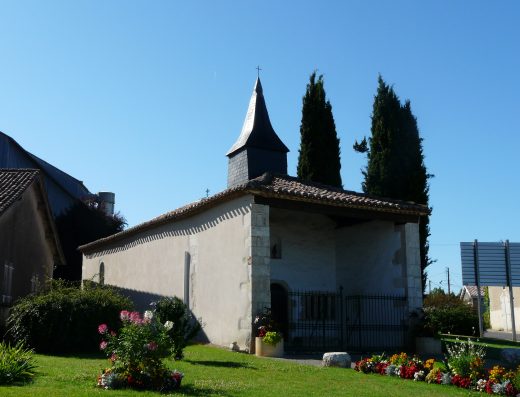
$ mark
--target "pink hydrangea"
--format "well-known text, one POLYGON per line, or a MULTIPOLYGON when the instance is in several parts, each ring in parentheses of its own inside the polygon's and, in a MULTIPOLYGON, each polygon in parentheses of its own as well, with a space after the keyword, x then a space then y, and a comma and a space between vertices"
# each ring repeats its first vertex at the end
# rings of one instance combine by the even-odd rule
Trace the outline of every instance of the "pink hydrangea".
POLYGON ((129 314, 129 318, 130 322, 134 323, 135 324, 142 324, 143 320, 142 320, 139 312, 135 311, 129 314))
POLYGON ((101 350, 105 350, 108 344, 106 341, 102 341, 100 344, 100 348, 101 350))
POLYGON ((129 319, 130 312, 126 310, 124 310, 120 312, 120 319, 123 321, 128 321, 129 319))
POLYGON ((103 335, 104 334, 108 331, 108 326, 105 324, 101 324, 98 326, 98 330, 99 334, 103 335))
POLYGON ((152 341, 147 344, 147 346, 148 350, 153 351, 157 350, 158 346, 156 342, 152 341))

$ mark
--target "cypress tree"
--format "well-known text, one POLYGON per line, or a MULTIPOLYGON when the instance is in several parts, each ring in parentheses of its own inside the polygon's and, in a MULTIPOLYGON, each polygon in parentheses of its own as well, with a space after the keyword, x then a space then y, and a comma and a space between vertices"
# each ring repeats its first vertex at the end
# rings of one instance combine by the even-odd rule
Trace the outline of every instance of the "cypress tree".
MULTIPOLYGON (((425 166, 422 145, 416 119, 412 112, 409 100, 402 106, 393 88, 385 83, 380 75, 379 83, 373 106, 371 133, 368 143, 365 138, 359 143, 354 143, 354 150, 367 153, 368 162, 366 168, 363 172, 364 180, 362 186, 365 193, 391 198, 411 201, 429 206, 429 186, 428 179, 433 176, 428 174, 425 166)), ((420 240, 420 249, 423 289, 426 282, 426 274, 425 269, 431 262, 428 256, 429 216, 423 216, 419 225, 420 240)))
POLYGON ((316 81, 316 72, 313 72, 303 98, 302 117, 300 131, 301 137, 297 170, 298 177, 305 180, 317 182, 338 187, 342 187, 340 171, 340 148, 330 102, 326 98, 323 79, 321 74, 316 81))

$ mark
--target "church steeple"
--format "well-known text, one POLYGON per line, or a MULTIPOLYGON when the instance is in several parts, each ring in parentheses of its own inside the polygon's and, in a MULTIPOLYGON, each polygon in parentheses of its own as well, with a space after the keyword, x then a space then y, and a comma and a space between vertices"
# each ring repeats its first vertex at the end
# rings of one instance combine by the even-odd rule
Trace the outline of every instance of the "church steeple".
POLYGON ((229 159, 228 166, 228 187, 234 186, 259 176, 266 172, 287 174, 287 153, 289 150, 277 135, 272 126, 269 117, 263 94, 262 86, 259 78, 257 78, 244 123, 239 138, 227 153, 229 159))

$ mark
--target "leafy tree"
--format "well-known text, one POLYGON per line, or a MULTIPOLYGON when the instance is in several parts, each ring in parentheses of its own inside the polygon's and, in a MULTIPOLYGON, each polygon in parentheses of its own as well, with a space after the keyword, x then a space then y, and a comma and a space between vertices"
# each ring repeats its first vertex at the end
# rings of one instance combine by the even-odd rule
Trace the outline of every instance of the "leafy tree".
POLYGON ((79 201, 65 212, 57 217, 55 221, 58 233, 66 261, 66 266, 60 266, 54 270, 54 278, 58 278, 71 281, 77 281, 81 280, 82 258, 82 254, 77 248, 82 245, 113 234, 122 231, 126 223, 125 219, 119 214, 112 216, 108 216, 99 208, 93 204, 86 204, 79 201))
MULTIPOLYGON (((361 142, 355 142, 354 150, 367 154, 368 161, 366 169, 363 171, 364 181, 362 185, 364 192, 379 196, 415 202, 429 206, 429 185, 428 180, 432 175, 428 174, 425 166, 422 145, 416 119, 412 112, 409 100, 402 105, 393 88, 385 83, 379 75, 379 86, 374 100, 372 116, 371 136, 368 141, 364 138, 361 142)), ((429 249, 428 238, 430 234, 429 223, 429 216, 423 216, 419 225, 420 241, 420 249, 423 289, 426 283, 426 274, 425 269, 431 262, 428 253, 429 249)))
POLYGON ((322 74, 316 79, 316 72, 313 72, 303 98, 302 117, 300 130, 301 138, 297 170, 298 177, 302 179, 339 187, 342 187, 340 172, 341 167, 339 141, 332 112, 332 106, 326 98, 322 74))

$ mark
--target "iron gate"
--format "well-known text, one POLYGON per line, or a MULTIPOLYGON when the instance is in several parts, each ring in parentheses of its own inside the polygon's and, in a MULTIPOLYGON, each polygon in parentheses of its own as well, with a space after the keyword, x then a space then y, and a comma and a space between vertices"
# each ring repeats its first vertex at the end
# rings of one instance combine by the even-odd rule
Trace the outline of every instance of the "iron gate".
POLYGON ((345 297, 345 348, 349 351, 397 351, 402 349, 407 345, 408 327, 408 314, 407 301, 406 297, 401 296, 383 295, 377 295, 365 296, 358 295, 345 297))
POLYGON ((308 291, 294 291, 288 292, 287 301, 287 324, 285 328, 285 350, 295 352, 317 352, 337 350, 346 350, 350 352, 383 351, 396 351, 404 348, 407 344, 408 324, 407 298, 403 296, 381 295, 365 295, 343 296, 342 290, 338 292, 308 291))

